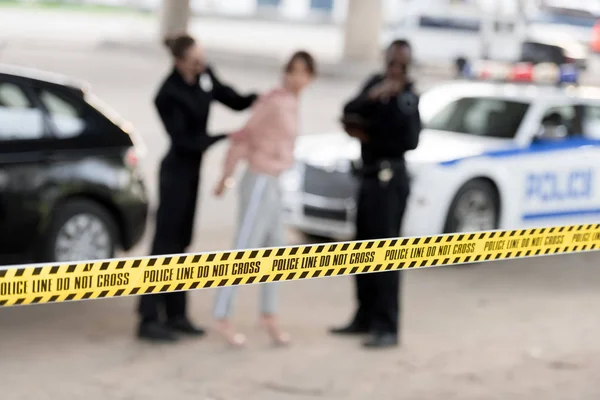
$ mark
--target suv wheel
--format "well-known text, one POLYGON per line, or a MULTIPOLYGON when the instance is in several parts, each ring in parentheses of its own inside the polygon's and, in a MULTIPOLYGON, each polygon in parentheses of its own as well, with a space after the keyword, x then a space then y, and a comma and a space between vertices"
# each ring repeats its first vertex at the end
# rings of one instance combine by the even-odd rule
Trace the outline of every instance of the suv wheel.
POLYGON ((113 217, 107 212, 105 208, 93 201, 78 199, 65 202, 55 213, 46 239, 44 250, 44 262, 71 262, 98 259, 105 259, 114 257, 116 246, 118 242, 118 229, 113 217))

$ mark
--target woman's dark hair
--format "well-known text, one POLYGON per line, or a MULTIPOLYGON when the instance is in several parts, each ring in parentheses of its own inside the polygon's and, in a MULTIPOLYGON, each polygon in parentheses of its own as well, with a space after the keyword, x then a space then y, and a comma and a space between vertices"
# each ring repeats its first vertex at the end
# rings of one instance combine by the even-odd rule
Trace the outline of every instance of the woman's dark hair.
POLYGON ((316 69, 316 63, 312 55, 306 51, 298 51, 294 53, 284 67, 284 71, 287 73, 292 72, 293 66, 296 61, 300 61, 304 63, 310 75, 315 76, 317 72, 316 69))
POLYGON ((187 50, 195 44, 195 39, 187 34, 179 34, 172 36, 166 37, 164 40, 164 44, 169 50, 172 56, 178 59, 180 59, 184 57, 187 50))

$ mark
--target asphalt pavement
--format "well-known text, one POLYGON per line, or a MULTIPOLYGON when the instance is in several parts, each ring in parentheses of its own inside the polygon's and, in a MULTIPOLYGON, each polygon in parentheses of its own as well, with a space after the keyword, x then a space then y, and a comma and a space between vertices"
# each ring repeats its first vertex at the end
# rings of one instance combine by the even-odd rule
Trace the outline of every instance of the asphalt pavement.
MULTIPOLYGON (((187 340, 172 347, 154 346, 135 342, 135 299, 129 298, 0 309, 0 385, 2 399, 162 399, 171 397, 184 400, 389 399, 441 399, 594 400, 600 397, 600 322, 596 314, 600 308, 598 255, 587 254, 404 272, 404 312, 402 348, 373 353, 362 350, 357 341, 333 338, 324 333, 330 325, 344 322, 352 310, 352 279, 347 277, 284 283, 281 288, 281 319, 296 341, 290 349, 273 349, 256 326, 258 286, 242 288, 236 308, 236 320, 251 340, 246 350, 230 350, 211 332, 207 338, 197 341, 187 340)), ((95 92, 138 128, 149 152, 143 163, 152 198, 155 194, 157 165, 168 143, 151 104, 152 95, 169 67, 168 61, 156 55, 115 49, 63 49, 20 46, 7 48, 1 54, 0 60, 64 73, 89 80, 95 92)), ((227 249, 232 243, 235 217, 235 192, 218 201, 210 193, 219 173, 225 144, 218 144, 209 154, 204 162, 199 212, 192 251, 227 249)), ((338 129, 336 122, 341 103, 357 89, 357 81, 320 79, 303 99, 301 133, 312 134, 338 129)), ((241 90, 264 90, 278 81, 272 72, 217 64, 218 75, 241 90)), ((210 122, 212 132, 225 132, 239 127, 247 116, 216 106, 210 122)), ((191 292, 191 317, 197 322, 209 324, 213 291, 191 292)), ((147 238, 133 253, 144 254, 149 250, 147 238)), ((299 242, 302 238, 290 232, 290 242, 299 242)), ((433 84, 433 80, 422 80, 423 87, 433 84)))

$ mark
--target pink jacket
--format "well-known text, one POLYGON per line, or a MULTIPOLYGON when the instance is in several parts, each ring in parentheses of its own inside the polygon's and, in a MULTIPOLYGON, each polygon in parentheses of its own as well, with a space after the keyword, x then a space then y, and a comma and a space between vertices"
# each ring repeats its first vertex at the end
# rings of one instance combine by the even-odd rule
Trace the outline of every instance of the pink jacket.
POLYGON ((298 102, 295 95, 284 89, 274 89, 260 97, 253 106, 252 114, 242 130, 230 136, 231 140, 225 161, 224 176, 231 176, 238 162, 243 159, 247 161, 250 169, 254 172, 276 176, 293 166, 294 158, 294 146, 298 131, 298 102))

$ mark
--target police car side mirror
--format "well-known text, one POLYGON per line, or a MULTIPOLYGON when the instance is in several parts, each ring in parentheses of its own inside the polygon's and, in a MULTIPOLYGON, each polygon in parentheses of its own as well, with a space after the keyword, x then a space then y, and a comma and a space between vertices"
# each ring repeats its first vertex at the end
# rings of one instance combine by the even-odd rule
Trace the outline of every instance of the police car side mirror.
POLYGON ((536 139, 541 140, 557 140, 562 139, 566 137, 568 133, 566 126, 562 125, 543 125, 536 136, 536 139))

